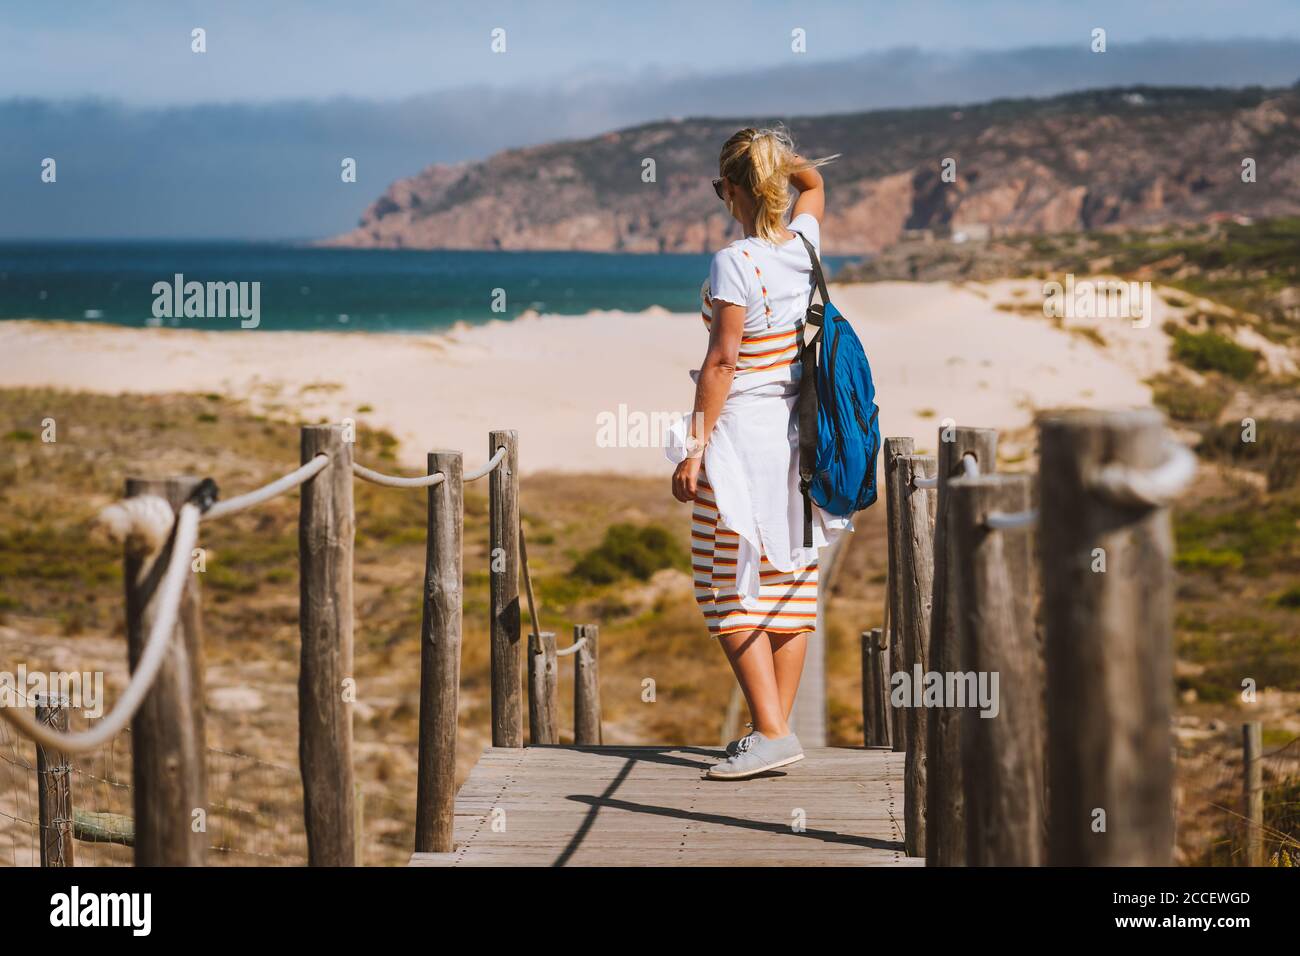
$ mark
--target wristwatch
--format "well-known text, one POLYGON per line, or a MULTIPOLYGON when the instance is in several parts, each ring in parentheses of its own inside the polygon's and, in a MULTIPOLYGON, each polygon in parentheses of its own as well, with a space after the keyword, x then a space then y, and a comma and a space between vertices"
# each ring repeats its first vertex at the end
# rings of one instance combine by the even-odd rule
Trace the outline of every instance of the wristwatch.
POLYGON ((685 441, 686 455, 686 459, 694 459, 701 458, 704 452, 705 444, 693 435, 687 435, 685 441))

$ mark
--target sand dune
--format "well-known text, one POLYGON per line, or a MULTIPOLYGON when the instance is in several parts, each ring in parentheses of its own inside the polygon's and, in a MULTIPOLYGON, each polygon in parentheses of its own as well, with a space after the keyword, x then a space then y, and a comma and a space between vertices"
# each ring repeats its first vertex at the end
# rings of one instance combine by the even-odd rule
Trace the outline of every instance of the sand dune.
MULTIPOLYGON (((518 428, 522 470, 608 471, 667 475, 669 467, 653 441, 655 420, 689 410, 694 392, 687 371, 698 366, 707 338, 698 317, 653 310, 640 314, 596 313, 575 317, 533 317, 426 335, 183 331, 24 321, 0 323, 0 386, 49 386, 94 392, 222 392, 273 415, 310 420, 354 418, 361 424, 389 428, 401 441, 401 461, 419 470, 428 448, 463 448, 470 467, 484 459, 489 428, 518 428)), ((1166 362, 1161 301, 1149 328, 1135 329, 1124 319, 1101 324, 1104 345, 1007 304, 1040 302, 1032 279, 956 286, 945 283, 882 283, 836 286, 832 297, 858 330, 873 365, 884 434, 914 435, 920 448, 932 450, 941 419, 1008 430, 1028 426, 1036 409, 1066 405, 1126 406, 1149 403, 1150 391, 1142 382, 1166 362)))

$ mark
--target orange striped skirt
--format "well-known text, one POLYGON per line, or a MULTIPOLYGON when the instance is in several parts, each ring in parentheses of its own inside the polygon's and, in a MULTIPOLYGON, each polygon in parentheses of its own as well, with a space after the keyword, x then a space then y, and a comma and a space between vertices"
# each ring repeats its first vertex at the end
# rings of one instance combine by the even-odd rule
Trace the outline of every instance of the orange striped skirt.
POLYGON ((818 566, 815 560, 806 568, 784 573, 771 566, 765 554, 761 558, 759 596, 756 607, 743 608, 736 586, 736 571, 740 538, 736 532, 718 526, 718 511, 712 488, 701 469, 692 514, 692 559, 695 597, 705 617, 710 633, 715 636, 758 629, 777 634, 791 635, 815 630, 818 598, 818 566))

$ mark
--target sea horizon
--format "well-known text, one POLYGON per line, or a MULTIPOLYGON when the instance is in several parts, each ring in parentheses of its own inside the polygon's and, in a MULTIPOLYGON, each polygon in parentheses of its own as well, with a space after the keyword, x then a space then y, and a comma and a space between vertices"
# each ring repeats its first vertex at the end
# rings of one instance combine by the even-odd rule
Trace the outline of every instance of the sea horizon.
MULTIPOLYGON (((709 254, 464 250, 358 249, 317 246, 299 240, 114 240, 0 241, 0 319, 99 323, 142 328, 186 328, 213 331, 241 331, 238 317, 177 316, 169 308, 155 310, 158 283, 173 285, 178 274, 186 282, 258 284, 259 329, 285 331, 428 332, 534 314, 577 315, 595 312, 641 312, 657 307, 673 312, 695 312, 711 258, 709 254)), ((862 256, 825 257, 831 274, 862 256)))

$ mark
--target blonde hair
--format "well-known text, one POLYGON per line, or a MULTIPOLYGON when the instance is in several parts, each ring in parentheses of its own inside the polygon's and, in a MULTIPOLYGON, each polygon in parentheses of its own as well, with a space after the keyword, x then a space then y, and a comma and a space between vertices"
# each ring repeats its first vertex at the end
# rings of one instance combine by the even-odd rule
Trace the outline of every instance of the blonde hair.
POLYGON ((723 145, 719 159, 719 174, 736 186, 743 188, 753 196, 757 204, 754 230, 757 237, 770 242, 778 242, 791 204, 789 181, 791 174, 804 169, 819 167, 832 161, 835 156, 809 161, 798 161, 793 141, 785 129, 779 126, 774 128, 757 129, 748 127, 737 131, 723 145))

